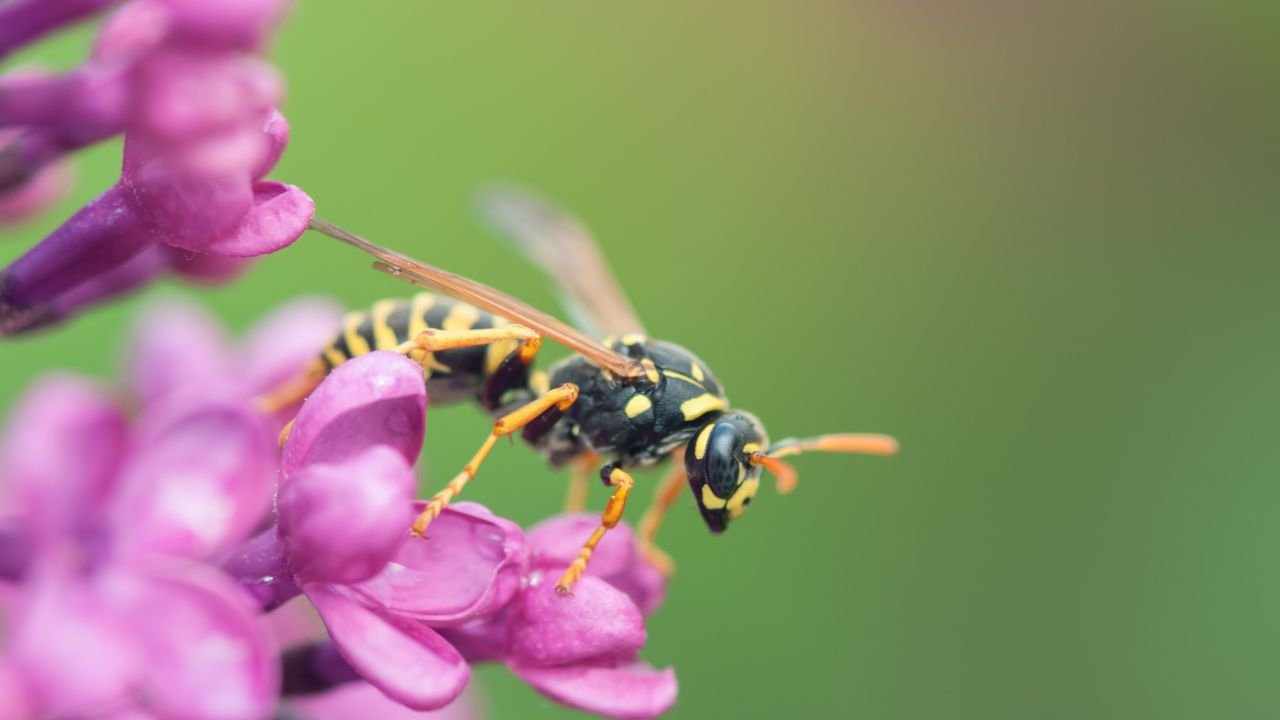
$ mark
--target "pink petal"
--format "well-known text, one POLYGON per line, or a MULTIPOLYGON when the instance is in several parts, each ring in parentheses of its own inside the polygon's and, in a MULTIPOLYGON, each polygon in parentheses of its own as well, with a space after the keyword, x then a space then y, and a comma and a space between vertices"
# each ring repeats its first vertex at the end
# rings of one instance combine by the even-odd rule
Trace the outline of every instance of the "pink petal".
POLYGON ((402 355, 383 351, 357 357, 337 367, 309 397, 300 410, 284 450, 281 465, 284 477, 289 478, 309 463, 340 462, 375 445, 387 445, 399 451, 411 465, 420 453, 425 430, 426 391, 421 368, 402 355))
POLYGON ((246 538, 266 515, 274 488, 275 468, 272 434, 260 416, 237 404, 175 402, 149 410, 139 423, 136 450, 126 463, 111 510, 117 548, 120 553, 163 553, 202 558, 246 538))
POLYGON ((251 177, 255 180, 259 180, 264 177, 275 167, 287 146, 290 134, 290 127, 285 117, 280 113, 278 109, 274 109, 265 124, 263 131, 267 138, 267 151, 263 156, 260 163, 253 171, 251 177))
POLYGON ((315 202, 300 189, 295 186, 269 181, 260 181, 253 184, 253 205, 237 224, 197 249, 207 253, 239 257, 255 256, 277 251, 293 243, 305 232, 315 212, 315 202))
POLYGON ((114 490, 115 477, 126 452, 128 433, 127 420, 107 395, 85 380, 69 376, 53 376, 41 380, 27 392, 11 415, 0 453, 0 477, 4 480, 9 508, 23 514, 31 521, 30 530, 47 541, 93 526, 100 515, 100 508, 114 490))
MULTIPOLYGON (((535 566, 553 570, 563 571, 577 556, 584 542, 596 529, 600 523, 599 515, 586 513, 560 514, 529 528, 528 536, 535 566)), ((627 571, 635 561, 634 538, 630 527, 625 523, 620 523, 605 535, 592 555, 588 568, 588 574, 604 578, 627 571)))
POLYGON ((421 623, 370 610, 334 591, 330 586, 314 584, 303 588, 319 613, 341 655, 363 677, 389 697, 413 709, 434 710, 446 706, 460 695, 470 678, 470 668, 455 649, 436 633, 421 623))
POLYGON ((0 225, 16 224, 44 211, 61 201, 68 195, 74 180, 75 174, 71 163, 63 161, 52 164, 38 171, 36 175, 17 188, 0 193, 0 225))
POLYGON ((314 608, 305 597, 300 596, 291 600, 265 616, 264 620, 277 645, 285 650, 317 642, 326 638, 323 625, 314 608))
POLYGON ((641 662, 617 667, 597 666, 577 666, 542 668, 511 665, 512 671, 541 694, 561 704, 605 717, 629 720, 641 720, 660 716, 674 706, 678 691, 675 673, 670 667, 657 672, 641 662))
POLYGON ((168 268, 183 278, 196 283, 211 285, 223 284, 240 276, 253 264, 253 258, 238 258, 216 255, 203 254, 171 246, 161 245, 168 268))
POLYGON ((343 307, 330 299, 314 297, 298 299, 277 307, 262 318, 246 333, 242 342, 237 365, 244 385, 256 393, 266 392, 291 379, 308 367, 311 362, 318 359, 323 348, 340 331, 343 307))
POLYGON ((416 485, 416 478, 412 469, 398 452, 386 446, 375 445, 341 463, 316 463, 306 466, 281 485, 278 499, 279 531, 293 573, 302 580, 349 583, 367 579, 380 571, 401 546, 409 540, 408 528, 412 520, 412 498, 416 485))
POLYGON ((506 655, 508 635, 508 618, 510 607, 506 607, 492 615, 482 616, 460 624, 439 628, 441 635, 453 645, 469 663, 475 663, 499 660, 506 655))
POLYGON ((0 717, 18 719, 38 717, 36 709, 32 700, 28 695, 24 680, 18 671, 8 659, 0 656, 0 717))
POLYGON ((230 383, 232 375, 226 335, 220 324, 197 305, 183 298, 170 296, 158 302, 153 301, 135 323, 126 364, 128 375, 135 394, 144 406, 175 392, 190 393, 230 383))
POLYGON ((117 608, 134 622, 135 632, 147 649, 146 680, 143 694, 149 707, 162 717, 217 720, 269 716, 275 704, 279 686, 278 651, 265 627, 259 622, 258 611, 248 596, 226 577, 210 569, 191 566, 178 571, 122 581, 115 587, 117 608))
POLYGON ((431 712, 422 712, 410 709, 390 699, 366 682, 348 682, 322 694, 298 697, 289 701, 286 706, 288 717, 304 720, 349 720, 353 718, 376 718, 380 720, 479 720, 484 716, 477 709, 471 693, 466 693, 443 709, 431 712))
MULTIPOLYGON (((652 613, 661 603, 665 596, 668 578, 657 568, 646 561, 636 552, 633 532, 626 523, 621 523, 606 535, 597 548, 588 567, 587 574, 600 577, 629 595, 645 615, 652 613)), ((533 565, 550 573, 563 571, 575 558, 583 542, 598 527, 599 517, 592 514, 576 513, 557 516, 544 521, 529 530, 529 540, 533 550, 533 565)))
POLYGON ((534 575, 531 579, 531 587, 521 595, 510 622, 510 660, 523 665, 560 665, 594 659, 631 658, 643 647, 646 637, 643 618, 639 610, 627 596, 599 578, 587 576, 580 579, 570 595, 556 592, 551 577, 534 575))
POLYGON ((150 2, 131 2, 125 4, 104 21, 95 40, 92 55, 94 60, 124 64, 142 54, 155 48, 164 38, 169 28, 169 15, 161 6, 150 2))
MULTIPOLYGON (((248 56, 173 42, 149 53, 135 66, 134 77, 138 97, 130 130, 164 146, 177 147, 194 143, 235 126, 259 124, 282 99, 282 81, 278 72, 265 62, 248 56)), ((245 158, 245 173, 257 166, 261 157, 245 158)))
POLYGON ((136 134, 126 136, 124 168, 120 185, 127 192, 131 206, 142 219, 152 237, 166 244, 199 253, 207 253, 206 246, 225 233, 231 231, 254 205, 254 192, 247 180, 247 174, 224 173, 220 175, 203 175, 190 172, 179 164, 173 151, 136 134))
POLYGON ((39 717, 62 717, 85 716, 90 711, 122 700, 135 685, 145 663, 145 657, 131 628, 108 607, 100 587, 84 582, 51 563, 37 565, 37 576, 27 579, 26 590, 7 616, 7 656, 26 687, 29 701, 37 708, 39 717))
POLYGON ((268 34, 288 10, 291 4, 290 0, 220 0, 216 3, 205 0, 160 0, 174 18, 175 30, 193 42, 250 50, 258 49, 268 34))
MULTIPOLYGON (((527 559, 523 534, 518 526, 473 503, 456 503, 432 523, 427 540, 411 540, 402 545, 392 561, 376 576, 349 589, 364 600, 397 615, 414 618, 437 626, 458 623, 493 611, 509 602, 519 588, 527 559)), ((420 502, 416 508, 420 510, 426 505, 420 502)))

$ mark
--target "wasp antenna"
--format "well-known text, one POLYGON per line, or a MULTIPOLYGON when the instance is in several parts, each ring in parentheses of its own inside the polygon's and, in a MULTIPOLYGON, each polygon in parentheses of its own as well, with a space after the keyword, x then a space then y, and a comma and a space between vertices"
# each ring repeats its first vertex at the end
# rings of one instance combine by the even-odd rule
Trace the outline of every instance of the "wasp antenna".
POLYGON ((777 458, 809 452, 826 452, 893 456, 899 451, 899 444, 893 437, 880 434, 829 434, 810 438, 789 438, 775 443, 767 452, 768 456, 777 458))
POLYGON ((754 465, 762 466, 775 476, 777 493, 784 495, 789 494, 795 490, 798 484, 798 473, 790 464, 762 452, 754 452, 750 458, 750 462, 754 465))

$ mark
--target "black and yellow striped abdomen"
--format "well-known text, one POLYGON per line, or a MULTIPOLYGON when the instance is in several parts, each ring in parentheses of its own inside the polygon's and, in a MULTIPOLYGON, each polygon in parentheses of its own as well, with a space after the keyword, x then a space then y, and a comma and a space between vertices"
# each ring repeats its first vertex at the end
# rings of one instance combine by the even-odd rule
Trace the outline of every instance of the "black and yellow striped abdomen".
MULTIPOLYGON (((510 325, 507 320, 454 299, 430 293, 420 293, 411 299, 385 300, 376 303, 369 312, 351 312, 345 316, 342 332, 324 348, 322 358, 329 370, 350 359, 376 350, 394 350, 426 329, 449 330, 485 329, 510 325)), ((517 341, 509 340, 486 346, 459 348, 440 351, 424 361, 429 395, 433 403, 476 398, 488 377, 517 345, 517 341)))

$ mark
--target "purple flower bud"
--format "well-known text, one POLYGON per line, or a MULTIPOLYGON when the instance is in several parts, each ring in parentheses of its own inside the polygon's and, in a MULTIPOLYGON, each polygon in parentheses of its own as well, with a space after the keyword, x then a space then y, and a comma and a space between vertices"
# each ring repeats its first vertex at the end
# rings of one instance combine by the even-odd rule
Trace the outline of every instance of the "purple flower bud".
POLYGON ((412 469, 398 452, 386 446, 374 446, 341 462, 311 464, 282 481, 278 499, 279 532, 295 575, 305 581, 349 583, 364 580, 379 572, 409 538, 406 529, 412 520, 411 499, 417 482, 412 469))

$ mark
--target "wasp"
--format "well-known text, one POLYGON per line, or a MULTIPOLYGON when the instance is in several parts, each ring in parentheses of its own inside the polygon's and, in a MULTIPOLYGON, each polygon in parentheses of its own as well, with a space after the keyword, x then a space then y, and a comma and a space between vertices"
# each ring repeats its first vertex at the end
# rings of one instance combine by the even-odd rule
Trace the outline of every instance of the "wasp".
POLYGON ((494 420, 489 435, 465 467, 430 500, 411 528, 412 535, 425 538, 429 525, 474 477, 499 438, 517 433, 555 467, 572 467, 567 510, 582 510, 591 471, 600 462, 599 478, 614 489, 597 526, 555 588, 567 593, 584 572, 597 543, 619 522, 635 484, 631 471, 675 459, 636 530, 639 551, 669 574, 674 562, 655 545, 658 527, 686 484, 710 532, 721 533, 747 510, 757 493, 765 468, 775 475, 780 493, 793 491, 798 474, 782 457, 815 451, 892 455, 898 448, 892 437, 870 434, 839 434, 771 442, 762 423, 752 413, 732 408, 724 389, 704 360, 677 344, 648 337, 593 238, 581 223, 532 196, 515 190, 490 192, 484 204, 487 217, 506 238, 555 280, 578 327, 570 326, 495 289, 377 245, 326 221, 313 220, 312 229, 354 246, 376 258, 375 268, 430 290, 409 299, 380 301, 368 312, 348 314, 342 330, 302 376, 261 399, 266 408, 280 408, 301 400, 335 367, 353 357, 377 350, 399 351, 421 365, 433 403, 474 399, 494 420), (577 353, 542 371, 532 366, 544 338, 553 339, 577 353))

